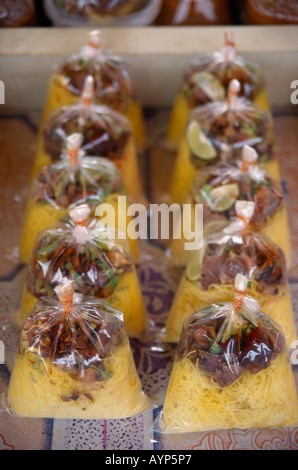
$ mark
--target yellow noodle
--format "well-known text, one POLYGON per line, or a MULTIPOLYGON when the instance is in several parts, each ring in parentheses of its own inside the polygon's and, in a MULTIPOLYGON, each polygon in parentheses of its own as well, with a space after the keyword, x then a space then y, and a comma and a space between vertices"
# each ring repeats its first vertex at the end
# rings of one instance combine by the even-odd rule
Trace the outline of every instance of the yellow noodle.
POLYGON ((121 276, 120 281, 112 297, 106 300, 114 307, 122 312, 124 316, 125 326, 129 337, 136 337, 144 333, 147 328, 147 316, 145 307, 139 282, 135 268, 132 272, 128 272, 121 276))
POLYGON ((127 108, 123 113, 126 118, 130 121, 133 129, 133 133, 135 140, 136 146, 139 152, 145 148, 147 140, 144 119, 142 109, 139 102, 136 100, 132 100, 127 108))
MULTIPOLYGON (((193 313, 197 312, 210 305, 217 302, 229 302, 233 301, 234 295, 234 285, 214 285, 209 287, 208 290, 203 290, 198 283, 189 281, 184 274, 177 292, 166 323, 165 332, 163 336, 165 341, 174 342, 178 342, 184 321, 193 313)), ((267 298, 253 288, 248 288, 247 295, 254 297, 259 303, 262 312, 270 316, 276 322, 280 325, 283 331, 288 345, 296 338, 295 323, 291 297, 288 285, 280 289, 279 294, 267 298)))
MULTIPOLYGON (((138 159, 134 141, 130 138, 122 155, 119 159, 114 161, 115 165, 118 167, 123 179, 125 190, 127 194, 133 202, 142 202, 144 197, 138 159)), ((44 150, 43 141, 40 137, 38 141, 36 157, 35 157, 32 174, 32 179, 34 179, 39 171, 44 167, 53 163, 49 154, 44 150)))
MULTIPOLYGON (((108 196, 108 197, 105 202, 105 203, 110 204, 113 206, 115 215, 115 221, 111 220, 106 224, 111 228, 115 228, 117 230, 119 229, 118 222, 119 208, 118 204, 118 200, 119 194, 115 194, 108 196)), ((127 217, 126 220, 126 228, 130 252, 135 263, 137 263, 139 259, 140 254, 138 241, 139 240, 128 237, 128 226, 132 219, 131 217, 127 217)))
POLYGON ((267 111, 271 112, 271 107, 269 99, 268 92, 266 87, 262 87, 262 88, 256 95, 253 101, 254 101, 254 103, 267 111))
POLYGON ((9 386, 8 394, 9 404, 13 412, 19 416, 26 417, 76 419, 122 419, 141 413, 149 406, 149 400, 143 392, 140 380, 138 376, 128 340, 126 339, 109 358, 105 359, 105 367, 114 374, 111 378, 103 382, 99 382, 91 387, 76 380, 69 374, 63 371, 54 365, 50 368, 49 359, 44 359, 39 364, 38 370, 32 368, 32 362, 36 361, 37 356, 31 352, 27 352, 22 355, 17 354, 9 386), (71 396, 76 389, 80 394, 79 400, 62 401, 61 396, 71 396), (87 396, 81 394, 86 392, 87 396))
POLYGON ((263 163, 262 165, 264 168, 272 177, 274 179, 279 182, 281 178, 280 167, 278 160, 275 158, 269 160, 268 161, 263 163))
POLYGON ((161 429, 166 433, 203 431, 233 428, 274 427, 294 425, 298 418, 298 409, 296 389, 291 366, 286 353, 278 355, 271 363, 269 367, 254 374, 247 371, 231 385, 220 390, 215 380, 209 378, 186 357, 182 360, 175 363, 173 369, 165 399, 161 422, 161 429))

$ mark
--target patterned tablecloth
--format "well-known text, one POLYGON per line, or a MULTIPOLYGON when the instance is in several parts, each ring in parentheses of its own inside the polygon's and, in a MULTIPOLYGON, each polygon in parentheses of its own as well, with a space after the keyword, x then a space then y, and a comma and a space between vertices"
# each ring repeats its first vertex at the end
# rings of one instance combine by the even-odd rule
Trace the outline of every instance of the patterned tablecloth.
MULTIPOLYGON (((144 389, 155 404, 143 414, 129 419, 114 421, 59 420, 18 418, 9 414, 6 410, 0 410, 0 450, 76 449, 113 450, 152 450, 156 449, 173 450, 226 449, 298 449, 298 427, 217 431, 188 434, 162 435, 156 432, 155 420, 162 404, 172 366, 175 349, 171 345, 160 347, 153 334, 147 341, 130 340, 136 364, 144 389)), ((34 150, 37 116, 24 116, 0 117, 0 251, 1 255, 0 276, 0 339, 5 345, 5 365, 0 365, 0 395, 6 392, 19 337, 19 330, 15 325, 12 316, 19 306, 26 270, 18 263, 17 250, 34 150)), ((297 191, 298 173, 297 156, 298 150, 298 116, 275 116, 278 150, 281 165, 283 184, 286 194, 291 226, 293 261, 290 275, 292 300, 298 323, 298 209, 298 195, 297 191)), ((162 248, 144 242, 141 246, 143 259, 137 269, 152 328, 153 333, 163 325, 175 293, 181 272, 170 269, 162 248)), ((160 193, 159 183, 163 181, 161 173, 166 174, 172 163, 172 156, 164 155, 162 169, 160 163, 161 146, 152 146, 144 164, 151 200, 157 200, 160 193)), ((148 128, 155 143, 159 140, 168 118, 167 112, 150 112, 148 120, 148 128), (156 122, 164 124, 156 127, 156 122)), ((293 368, 298 387, 298 366, 293 368)))

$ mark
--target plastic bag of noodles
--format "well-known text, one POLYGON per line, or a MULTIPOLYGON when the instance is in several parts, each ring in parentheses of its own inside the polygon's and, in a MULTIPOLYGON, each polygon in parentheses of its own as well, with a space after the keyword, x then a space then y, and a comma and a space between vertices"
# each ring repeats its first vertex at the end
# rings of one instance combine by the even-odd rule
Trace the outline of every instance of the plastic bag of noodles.
MULTIPOLYGON (((33 181, 27 205, 20 241, 20 252, 21 260, 25 263, 29 262, 36 238, 39 232, 56 222, 62 217, 76 204, 87 203, 94 214, 99 204, 108 203, 112 205, 117 213, 118 195, 125 195, 124 184, 120 173, 114 163, 104 158, 86 156, 81 147, 83 136, 79 134, 72 134, 67 139, 67 147, 61 160, 40 170, 33 181)), ((130 239, 130 245, 135 262, 139 255, 137 241, 130 239)))
POLYGON ((74 133, 82 135, 81 149, 87 156, 105 157, 113 162, 118 168, 122 175, 127 195, 137 202, 141 201, 143 197, 142 181, 135 144, 130 122, 121 114, 105 106, 94 103, 94 80, 91 75, 86 78, 80 102, 74 105, 60 108, 51 114, 44 125, 43 133, 39 138, 33 172, 33 178, 41 168, 59 160, 65 151, 67 144, 67 138, 74 133))
POLYGON ((237 79, 241 85, 240 94, 265 109, 270 110, 269 102, 264 77, 260 67, 256 64, 249 62, 243 57, 237 54, 233 34, 230 30, 225 33, 225 42, 224 46, 221 50, 197 58, 192 61, 185 72, 180 84, 176 97, 171 115, 167 138, 169 143, 176 146, 183 136, 183 134, 189 115, 193 109, 211 102, 224 100, 227 94, 229 82, 233 79, 237 79))
POLYGON ((189 121, 179 148, 170 186, 170 197, 173 202, 183 203, 187 196, 197 172, 207 166, 211 166, 221 161, 230 161, 239 158, 243 147, 248 144, 257 151, 259 164, 261 162, 272 176, 279 180, 280 176, 279 164, 275 156, 274 124, 271 113, 265 110, 243 97, 239 96, 241 85, 235 78, 229 85, 227 99, 210 103, 204 106, 194 109, 190 116, 189 121))
POLYGON ((42 128, 45 121, 54 110, 63 106, 73 105, 80 99, 87 76, 91 75, 95 83, 95 99, 96 103, 105 105, 126 116, 131 123, 138 150, 144 147, 146 140, 144 120, 142 110, 139 102, 136 96, 135 88, 129 73, 121 58, 109 52, 103 50, 101 46, 101 32, 97 30, 88 33, 88 41, 86 45, 80 49, 77 53, 73 54, 57 65, 49 85, 47 100, 42 122, 42 128))
POLYGON ((27 274, 20 311, 18 317, 21 324, 38 300, 45 295, 54 295, 54 290, 64 277, 74 280, 76 292, 83 294, 106 299, 116 308, 122 311, 129 336, 140 336, 147 329, 147 318, 140 287, 134 263, 126 240, 119 240, 115 230, 98 228, 97 218, 90 218, 90 209, 88 205, 82 204, 73 208, 65 219, 40 232, 36 239, 27 274))
MULTIPOLYGON (((189 232, 194 233, 194 225, 195 209, 197 204, 203 204, 203 215, 205 232, 224 225, 235 216, 235 204, 237 200, 246 200, 255 202, 255 210, 250 223, 251 229, 267 236, 275 243, 281 247, 285 255, 288 267, 290 265, 291 255, 291 249, 288 216, 283 193, 279 183, 270 176, 267 171, 257 164, 257 152, 251 146, 244 146, 241 155, 241 159, 229 162, 221 162, 198 173, 194 180, 190 193, 185 203, 190 205, 190 218, 183 224, 189 226, 189 232)), ((183 249, 186 241, 185 236, 172 240, 169 251, 170 258, 175 264, 186 265, 193 251, 183 249)), ((192 240, 188 236, 188 241, 192 240)), ((178 228, 181 224, 180 220, 178 228)))
POLYGON ((83 419, 117 419, 129 417, 144 411, 149 405, 149 400, 142 390, 141 382, 137 373, 123 319, 122 313, 108 304, 105 300, 74 294, 74 281, 64 280, 54 289, 58 297, 42 297, 32 310, 23 324, 18 352, 16 356, 8 391, 8 409, 19 416, 44 418, 83 419))
POLYGON ((288 282, 285 258, 281 248, 264 235, 250 230, 249 225, 255 211, 255 203, 247 201, 237 201, 235 205, 236 217, 224 228, 206 235, 201 249, 194 253, 190 259, 182 278, 166 323, 165 336, 168 341, 178 342, 183 323, 188 315, 218 301, 231 301, 233 297, 235 276, 239 273, 247 276, 249 280, 247 292, 251 296, 258 300, 261 310, 282 326, 288 345, 296 338, 294 316, 288 282))
POLYGON ((138 10, 140 4, 140 0, 105 0, 104 2, 101 0, 80 0, 79 2, 75 0, 62 0, 56 2, 61 10, 71 15, 76 15, 90 17, 90 20, 94 21, 103 17, 118 16, 124 16, 132 13, 138 10))
POLYGON ((275 427, 294 425, 298 418, 298 408, 295 382, 284 336, 280 326, 261 311, 258 301, 247 295, 247 277, 237 273, 232 300, 228 302, 213 303, 194 313, 185 320, 179 342, 161 417, 161 430, 168 433, 205 431, 217 429, 275 427))

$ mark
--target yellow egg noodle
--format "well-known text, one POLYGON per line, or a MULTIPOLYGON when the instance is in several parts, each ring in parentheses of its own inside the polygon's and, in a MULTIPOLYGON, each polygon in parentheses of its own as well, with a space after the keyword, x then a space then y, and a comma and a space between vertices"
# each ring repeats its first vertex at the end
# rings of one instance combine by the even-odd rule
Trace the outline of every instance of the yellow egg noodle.
MULTIPOLYGON (((192 108, 189 107, 187 100, 181 92, 176 95, 173 107, 170 117, 170 121, 167 133, 167 140, 173 147, 177 147, 183 136, 184 131, 186 127, 192 108)), ((267 90, 263 88, 256 96, 254 100, 255 104, 266 110, 270 111, 270 107, 267 90)))
POLYGON ((67 212, 67 211, 62 208, 58 208, 55 204, 43 204, 29 200, 26 208, 24 220, 21 234, 20 247, 20 257, 22 262, 26 264, 29 263, 34 246, 36 238, 39 232, 59 221, 67 212))
POLYGON ((228 80, 241 76, 245 77, 243 85, 243 92, 245 96, 263 109, 270 111, 271 109, 265 80, 260 68, 254 64, 248 64, 242 57, 237 54, 236 44, 231 31, 226 31, 225 34, 224 46, 216 52, 198 57, 191 61, 185 71, 181 80, 179 88, 176 94, 167 131, 167 141, 175 148, 181 140, 190 115, 193 109, 202 106, 208 102, 213 101, 220 101, 225 98, 227 85, 228 80))
MULTIPOLYGON (((128 142, 120 159, 114 161, 115 164, 121 172, 126 192, 131 201, 138 202, 144 200, 142 183, 139 172, 139 166, 136 148, 133 138, 129 138, 128 142)), ((49 154, 45 150, 43 144, 43 137, 41 136, 38 142, 36 155, 33 166, 33 170, 31 176, 32 182, 41 169, 53 163, 49 154)))
MULTIPOLYGON (((298 422, 298 403, 295 383, 288 354, 284 352, 275 356, 269 366, 253 374, 247 370, 230 385, 220 388, 215 378, 210 378, 187 356, 180 360, 175 359, 159 423, 161 432, 171 434, 236 428, 240 429, 291 426, 298 422)), ((17 353, 9 385, 6 404, 9 411, 20 417, 66 419, 93 419, 102 420, 123 419, 135 416, 147 410, 151 403, 142 389, 142 384, 136 368, 128 337, 126 337, 104 360, 104 370, 109 371, 109 378, 96 382, 80 381, 32 348, 17 353)), ((182 278, 164 329, 160 336, 165 342, 178 342, 184 323, 191 314, 217 302, 231 302, 234 297, 234 285, 212 285, 206 290, 202 289, 198 281, 190 281, 185 273, 182 278)), ((174 169, 170 191, 171 201, 181 203, 186 200, 193 180, 198 171, 192 163, 189 146, 183 134, 189 116, 190 108, 184 96, 178 92, 174 105, 167 137, 174 146, 180 145, 174 169)), ((137 150, 143 150, 146 140, 146 135, 141 107, 137 99, 131 99, 123 113, 132 123, 134 138, 130 138, 121 159, 116 164, 123 177, 126 192, 132 201, 144 202, 137 158, 137 150)), ((105 300, 114 308, 122 312, 129 337, 138 337, 148 329, 147 316, 135 266, 131 271, 124 273, 112 295, 105 300)), ((39 232, 59 221, 69 211, 54 204, 46 204, 29 200, 26 210, 20 245, 21 260, 28 265, 39 232)), ((258 291, 252 282, 246 293, 258 300, 261 310, 282 326, 288 347, 296 337, 294 313, 288 284, 278 288, 278 294, 269 297, 258 291)), ((32 176, 32 180, 41 168, 52 163, 44 148, 41 130, 49 115, 57 108, 76 103, 80 99, 69 90, 66 77, 57 73, 50 80, 46 104, 38 137, 37 151, 32 176)), ((261 232, 282 248, 288 261, 291 256, 290 238, 287 212, 285 207, 270 219, 270 224, 261 232)), ((29 292, 28 284, 25 283, 18 320, 22 324, 39 299, 29 292)), ((170 256, 184 266, 188 261, 190 252, 184 252, 185 239, 172 241, 170 256)), ((279 162, 274 158, 263 165, 276 180, 280 178, 279 162)), ((267 92, 263 87, 253 101, 270 110, 267 92)), ((137 240, 129 240, 129 247, 134 261, 139 261, 139 248, 137 240)), ((116 217, 116 230, 118 210, 117 194, 113 194, 104 201, 113 205, 116 217)))
MULTIPOLYGON (((67 87, 67 81, 64 76, 55 74, 50 80, 45 109, 43 114, 42 123, 44 124, 52 112, 63 106, 70 106, 79 101, 79 97, 70 92, 67 87)), ((134 137, 138 150, 142 150, 146 142, 146 134, 144 120, 142 110, 140 104, 137 99, 133 99, 131 98, 128 106, 123 112, 124 116, 131 122, 134 137)), ((95 98, 95 103, 104 104, 97 98, 95 98)))

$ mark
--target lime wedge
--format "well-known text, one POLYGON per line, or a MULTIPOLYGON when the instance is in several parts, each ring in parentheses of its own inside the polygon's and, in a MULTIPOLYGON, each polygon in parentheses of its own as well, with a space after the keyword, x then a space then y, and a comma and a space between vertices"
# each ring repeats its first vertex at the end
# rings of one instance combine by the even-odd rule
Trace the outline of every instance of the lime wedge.
POLYGON ((200 71, 202 72, 197 72, 193 74, 191 78, 195 85, 201 88, 204 93, 213 101, 223 101, 225 98, 225 88, 217 77, 211 73, 204 71, 200 71))
POLYGON ((210 141, 206 136, 202 130, 198 122, 193 120, 189 125, 187 129, 187 142, 193 155, 203 160, 210 160, 216 157, 217 153, 215 149, 210 141))
POLYGON ((208 195, 208 201, 207 201, 210 205, 212 210, 218 212, 222 212, 227 210, 232 207, 239 196, 239 187, 237 183, 232 183, 234 184, 229 184, 212 189, 208 195))
POLYGON ((200 277, 201 265, 202 249, 201 249, 197 251, 191 256, 186 269, 186 275, 189 281, 195 281, 199 280, 200 277))

